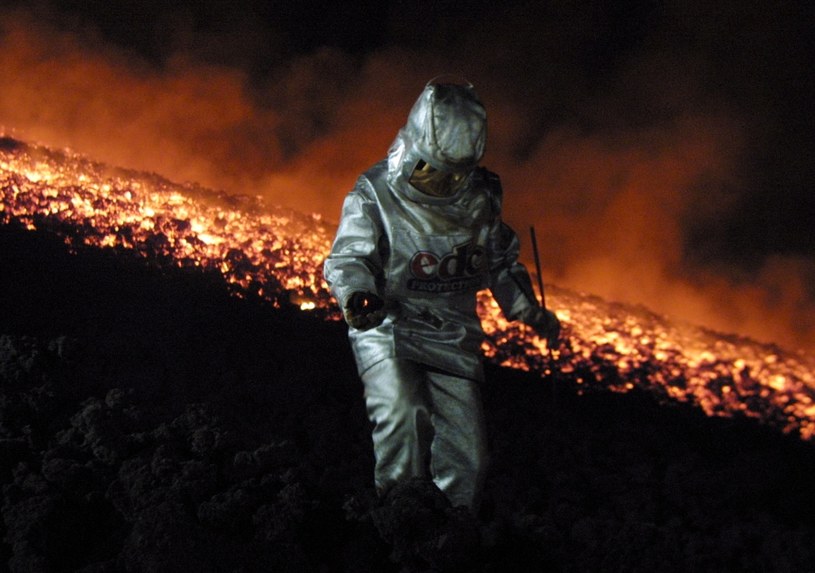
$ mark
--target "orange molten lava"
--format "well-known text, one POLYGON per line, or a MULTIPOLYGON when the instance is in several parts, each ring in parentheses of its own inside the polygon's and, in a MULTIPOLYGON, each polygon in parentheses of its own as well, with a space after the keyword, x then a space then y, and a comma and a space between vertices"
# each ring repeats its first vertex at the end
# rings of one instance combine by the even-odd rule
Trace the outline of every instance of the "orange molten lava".
MULTIPOLYGON (((319 218, 265 206, 259 198, 236 197, 190 185, 179 185, 155 175, 110 168, 69 151, 56 151, 0 136, 0 224, 20 223, 29 229, 49 228, 61 234, 69 245, 81 244, 135 250, 158 264, 199 267, 220 272, 237 296, 257 295, 277 306, 290 303, 333 319, 340 317, 320 272, 335 229, 319 218)), ((497 364, 544 373, 578 385, 579 392, 601 389, 624 392, 638 387, 669 401, 692 402, 712 416, 750 416, 809 440, 815 435, 815 360, 810 356, 786 352, 779 348, 673 321, 641 308, 607 302, 602 299, 552 287, 547 290, 547 304, 556 311, 564 325, 565 341, 550 353, 543 342, 523 325, 506 322, 489 293, 479 293, 479 310, 487 337, 484 347, 485 355, 497 364)))

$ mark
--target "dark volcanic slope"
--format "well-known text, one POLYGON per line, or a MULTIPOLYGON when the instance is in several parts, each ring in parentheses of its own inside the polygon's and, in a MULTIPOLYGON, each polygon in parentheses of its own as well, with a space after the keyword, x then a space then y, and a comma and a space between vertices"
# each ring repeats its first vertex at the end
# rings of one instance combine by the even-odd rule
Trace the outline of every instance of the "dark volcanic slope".
POLYGON ((259 301, 230 299, 217 275, 157 269, 127 255, 89 249, 70 256, 58 238, 0 227, 0 475, 3 487, 0 557, 11 571, 599 571, 806 571, 815 568, 814 448, 744 420, 708 419, 685 406, 661 407, 643 394, 575 396, 568 379, 560 380, 555 394, 546 380, 492 367, 484 391, 493 459, 483 510, 476 521, 449 507, 427 483, 408 483, 383 504, 371 496, 371 455, 369 430, 343 324, 321 322, 293 310, 273 310, 259 301))

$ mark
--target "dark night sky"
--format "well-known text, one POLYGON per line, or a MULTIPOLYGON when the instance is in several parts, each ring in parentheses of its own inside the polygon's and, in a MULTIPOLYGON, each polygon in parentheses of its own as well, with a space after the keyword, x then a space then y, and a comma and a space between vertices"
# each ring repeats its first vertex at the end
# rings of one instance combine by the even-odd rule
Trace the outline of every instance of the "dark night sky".
POLYGON ((490 114, 490 143, 485 163, 501 173, 507 192, 507 219, 518 228, 532 222, 542 229, 547 274, 556 282, 686 316, 700 322, 810 350, 815 341, 815 199, 813 100, 814 49, 807 35, 815 19, 809 2, 698 1, 568 2, 390 2, 138 1, 45 0, 36 2, 4 2, 0 14, 0 71, 14 83, 0 99, 0 125, 46 143, 70 146, 103 160, 238 191, 261 193, 273 200, 336 218, 340 201, 358 173, 382 156, 424 82, 441 71, 463 74, 476 84, 490 114))

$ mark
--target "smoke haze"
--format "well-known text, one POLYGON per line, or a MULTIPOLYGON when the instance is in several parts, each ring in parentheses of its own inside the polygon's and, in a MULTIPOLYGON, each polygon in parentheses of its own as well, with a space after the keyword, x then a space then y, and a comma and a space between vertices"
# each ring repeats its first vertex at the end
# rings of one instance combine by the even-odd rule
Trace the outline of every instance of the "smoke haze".
POLYGON ((814 92, 807 76, 812 53, 802 47, 801 6, 781 8, 770 17, 748 4, 712 7, 677 1, 660 10, 646 2, 615 8, 475 4, 473 11, 460 15, 444 2, 419 13, 396 1, 372 12, 373 24, 336 23, 349 26, 344 36, 328 34, 329 24, 297 12, 264 19, 251 17, 260 4, 247 1, 223 20, 221 6, 206 18, 188 9, 149 14, 126 25, 49 3, 0 12, 0 74, 7 79, 0 94, 0 126, 24 139, 75 150, 105 162, 238 193, 263 196, 269 201, 337 220, 342 200, 360 172, 382 158, 424 83, 439 72, 454 72, 473 81, 488 109, 490 135, 484 164, 501 174, 505 190, 505 218, 523 237, 525 258, 529 261, 528 226, 537 226, 546 281, 636 304, 696 323, 809 352, 815 343, 815 247, 809 228, 815 212, 810 191, 813 177, 807 156, 813 149, 805 95, 814 92))

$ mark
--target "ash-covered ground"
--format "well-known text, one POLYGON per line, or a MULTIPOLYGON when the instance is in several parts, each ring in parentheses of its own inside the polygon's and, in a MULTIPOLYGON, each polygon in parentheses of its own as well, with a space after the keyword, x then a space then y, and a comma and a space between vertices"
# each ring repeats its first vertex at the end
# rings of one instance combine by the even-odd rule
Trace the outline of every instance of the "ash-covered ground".
POLYGON ((61 239, 46 233, 31 233, 0 226, 0 479, 3 493, 0 558, 10 571, 136 571, 313 572, 766 571, 793 572, 815 570, 815 447, 748 420, 707 418, 689 406, 661 406, 644 393, 577 395, 567 376, 551 380, 490 366, 484 392, 492 461, 482 509, 476 519, 448 505, 436 489, 424 482, 407 483, 384 501, 373 496, 370 430, 343 324, 322 321, 293 309, 276 310, 261 301, 230 298, 219 275, 156 267, 126 254, 90 249, 69 255, 61 239))

